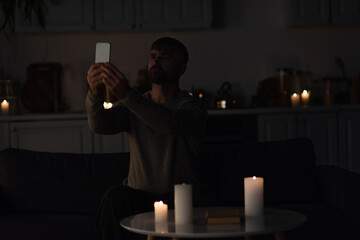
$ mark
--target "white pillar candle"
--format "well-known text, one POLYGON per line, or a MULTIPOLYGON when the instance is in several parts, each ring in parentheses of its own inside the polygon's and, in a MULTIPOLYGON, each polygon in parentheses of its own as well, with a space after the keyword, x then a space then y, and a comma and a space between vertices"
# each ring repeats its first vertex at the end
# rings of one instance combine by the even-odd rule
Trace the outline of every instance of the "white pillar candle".
POLYGON ((264 180, 262 177, 258 177, 254 176, 255 177, 250 177, 244 178, 244 186, 245 208, 245 216, 259 216, 263 214, 263 208, 264 204, 263 191, 264 180))
POLYGON ((305 108, 306 107, 309 105, 310 92, 306 91, 308 90, 303 90, 302 94, 301 92, 301 98, 302 104, 305 108))
POLYGON ((154 203, 154 208, 155 222, 162 222, 167 221, 168 211, 168 205, 163 203, 162 201, 159 201, 154 203))
POLYGON ((300 104, 300 95, 296 94, 298 93, 293 93, 291 96, 291 105, 294 107, 298 107, 300 104))
POLYGON ((182 184, 178 184, 174 186, 175 198, 174 197, 175 213, 175 224, 188 224, 192 223, 193 217, 193 213, 192 192, 192 185, 189 185, 184 183, 182 184))
POLYGON ((9 102, 7 100, 3 100, 1 103, 1 112, 3 115, 7 115, 9 112, 9 102))

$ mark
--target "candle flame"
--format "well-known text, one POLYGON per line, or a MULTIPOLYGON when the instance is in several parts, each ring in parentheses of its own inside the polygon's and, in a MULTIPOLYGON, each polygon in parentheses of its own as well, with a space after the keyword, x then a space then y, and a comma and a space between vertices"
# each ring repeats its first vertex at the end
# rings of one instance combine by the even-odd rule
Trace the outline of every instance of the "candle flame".
POLYGON ((253 180, 256 180, 256 176, 253 176, 253 180))
POLYGON ((297 93, 295 93, 291 94, 295 97, 297 96, 297 93))
POLYGON ((104 102, 103 105, 104 109, 108 109, 112 108, 112 103, 110 102, 104 102))
POLYGON ((303 90, 302 94, 304 95, 308 95, 308 91, 307 90, 303 90))
POLYGON ((3 100, 2 103, 5 104, 7 103, 7 100, 3 100))

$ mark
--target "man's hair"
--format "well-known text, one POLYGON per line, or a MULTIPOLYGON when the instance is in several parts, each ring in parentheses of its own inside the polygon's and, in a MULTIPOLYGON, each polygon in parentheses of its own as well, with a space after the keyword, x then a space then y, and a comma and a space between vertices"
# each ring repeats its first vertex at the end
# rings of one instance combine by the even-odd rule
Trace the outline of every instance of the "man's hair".
POLYGON ((184 44, 177 40, 173 38, 169 37, 165 37, 158 39, 152 44, 151 49, 152 50, 156 49, 157 50, 163 50, 175 52, 180 54, 183 59, 183 63, 187 64, 189 57, 187 49, 184 44))

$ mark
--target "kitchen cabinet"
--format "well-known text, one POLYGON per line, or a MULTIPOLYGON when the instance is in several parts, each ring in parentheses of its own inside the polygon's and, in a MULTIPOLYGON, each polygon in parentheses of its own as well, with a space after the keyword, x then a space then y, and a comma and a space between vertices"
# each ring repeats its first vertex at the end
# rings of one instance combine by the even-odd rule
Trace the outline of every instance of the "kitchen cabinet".
POLYGON ((360 172, 360 115, 360 111, 341 111, 339 114, 339 140, 340 146, 339 144, 340 149, 339 150, 340 154, 339 155, 341 159, 340 163, 340 167, 351 170, 351 171, 360 172))
POLYGON ((332 23, 337 24, 359 24, 360 22, 360 0, 331 0, 332 11, 331 13, 332 19, 332 23))
POLYGON ((59 152, 80 153, 101 153, 124 152, 129 151, 129 147, 126 133, 121 133, 113 135, 101 135, 92 133, 88 126, 87 118, 86 114, 33 114, 35 115, 14 116, 0 117, 0 150, 8 147, 25 149, 37 151, 59 152))
POLYGON ((37 151, 60 152, 83 153, 92 153, 92 138, 86 122, 82 120, 74 120, 70 121, 50 121, 10 122, 10 141, 11 147, 16 148, 27 149, 37 151))
POLYGON ((338 165, 338 143, 337 116, 336 112, 295 112, 291 113, 267 114, 259 114, 258 119, 258 141, 269 141, 282 140, 291 138, 304 137, 310 138, 313 142, 315 150, 317 164, 327 164, 338 165))
POLYGON ((286 12, 287 18, 290 26, 308 26, 321 25, 344 24, 360 24, 360 0, 291 0, 286 2, 287 3, 286 12))
MULTIPOLYGON (((110 0, 62 0, 60 4, 52 4, 49 0, 45 0, 48 10, 45 18, 46 30, 51 31, 62 31, 89 30, 93 29, 101 31, 106 30, 155 29, 181 29, 204 28, 210 27, 212 20, 212 0, 110 0)), ((20 32, 31 31, 38 31, 42 30, 35 18, 30 21, 24 21, 24 16, 22 12, 17 11, 16 16, 16 31, 20 32)))
POLYGON ((138 29, 182 29, 210 27, 212 19, 212 0, 154 0, 150 1, 142 0, 123 0, 119 1, 113 0, 95 0, 96 8, 95 29, 100 30, 138 29))
MULTIPOLYGON (((47 12, 45 15, 46 30, 49 31, 88 30, 92 28, 93 24, 93 5, 92 1, 86 0, 61 0, 59 4, 53 4, 48 0, 44 0, 47 7, 47 12)), ((40 26, 37 20, 34 15, 31 21, 24 21, 24 14, 17 9, 16 13, 15 22, 15 28, 17 32, 36 31, 44 30, 40 26)))

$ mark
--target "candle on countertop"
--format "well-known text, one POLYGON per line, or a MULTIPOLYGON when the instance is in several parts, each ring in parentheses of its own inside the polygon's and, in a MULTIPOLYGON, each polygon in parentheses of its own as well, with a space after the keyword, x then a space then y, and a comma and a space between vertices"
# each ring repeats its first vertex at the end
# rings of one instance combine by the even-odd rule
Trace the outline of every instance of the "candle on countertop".
POLYGON ((174 196, 175 214, 175 224, 188 224, 192 223, 193 217, 193 212, 192 191, 192 185, 187 184, 183 183, 184 184, 177 184, 174 186, 174 190, 175 198, 174 196))
POLYGON ((168 205, 163 203, 162 201, 158 201, 154 203, 155 221, 156 222, 163 222, 167 221, 168 211, 168 205))
POLYGON ((1 112, 3 115, 7 115, 9 112, 9 102, 7 100, 3 100, 1 103, 1 112))
POLYGON ((310 92, 306 91, 308 90, 303 90, 302 94, 301 92, 301 98, 302 104, 305 108, 306 107, 309 105, 310 92))
POLYGON ((252 176, 254 177, 250 177, 244 178, 244 186, 245 208, 245 216, 258 216, 263 215, 264 201, 263 191, 264 179, 261 177, 252 176))
POLYGON ((291 105, 294 107, 298 107, 300 104, 300 97, 297 93, 293 93, 291 96, 291 105))

